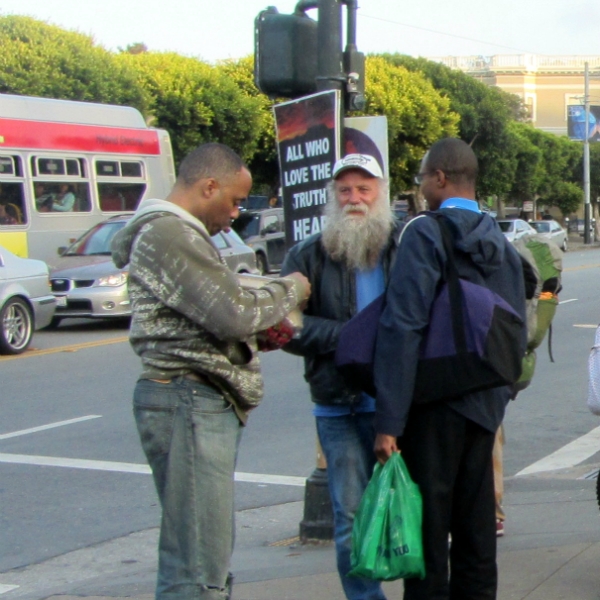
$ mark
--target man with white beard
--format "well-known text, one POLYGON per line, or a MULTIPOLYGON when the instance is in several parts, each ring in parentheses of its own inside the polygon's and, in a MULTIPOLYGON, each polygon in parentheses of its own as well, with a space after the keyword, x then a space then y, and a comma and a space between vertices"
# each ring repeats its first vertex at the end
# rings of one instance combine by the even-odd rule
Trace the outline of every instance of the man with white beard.
POLYGON ((375 437, 373 425, 375 405, 374 399, 349 386, 336 369, 334 359, 339 333, 345 322, 384 291, 397 244, 399 225, 395 223, 388 200, 388 184, 376 159, 369 155, 349 154, 334 165, 333 178, 328 187, 328 202, 325 208, 326 222, 325 229, 291 248, 282 267, 281 275, 297 271, 305 275, 311 283, 312 294, 304 311, 304 326, 300 335, 284 346, 284 350, 305 357, 305 377, 309 383, 319 439, 327 462, 328 482, 334 513, 334 533, 338 569, 343 589, 348 600, 385 600, 380 582, 347 576, 350 569, 351 535, 354 515, 373 470, 376 460, 373 449, 375 437))

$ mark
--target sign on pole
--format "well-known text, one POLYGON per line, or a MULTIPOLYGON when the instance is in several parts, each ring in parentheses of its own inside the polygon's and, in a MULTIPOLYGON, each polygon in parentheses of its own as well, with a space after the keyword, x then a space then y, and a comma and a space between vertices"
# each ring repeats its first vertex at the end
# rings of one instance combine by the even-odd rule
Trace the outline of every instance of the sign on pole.
POLYGON ((333 164, 340 155, 340 133, 339 129, 341 105, 340 90, 330 90, 274 106, 277 145, 281 179, 281 185, 286 227, 286 244, 288 248, 313 234, 321 231, 323 226, 322 208, 327 202, 326 184, 330 181, 333 164))
MULTIPOLYGON (((568 137, 573 140, 585 140, 586 125, 585 110, 585 106, 581 105, 568 105, 568 120, 567 124, 568 132, 568 137)), ((600 106, 590 106, 588 128, 588 137, 589 141, 600 141, 600 106)))

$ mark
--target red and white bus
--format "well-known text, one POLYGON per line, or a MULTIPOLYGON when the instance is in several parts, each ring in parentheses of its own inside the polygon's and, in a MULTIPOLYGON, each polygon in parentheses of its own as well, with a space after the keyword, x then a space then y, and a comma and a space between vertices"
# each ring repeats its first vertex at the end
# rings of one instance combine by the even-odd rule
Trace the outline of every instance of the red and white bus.
POLYGON ((141 200, 148 197, 165 198, 174 183, 175 173, 169 136, 166 131, 148 127, 142 115, 134 108, 90 103, 0 94, 0 245, 20 256, 40 259, 52 264, 59 247, 64 247, 93 225, 113 215, 135 210, 141 200))

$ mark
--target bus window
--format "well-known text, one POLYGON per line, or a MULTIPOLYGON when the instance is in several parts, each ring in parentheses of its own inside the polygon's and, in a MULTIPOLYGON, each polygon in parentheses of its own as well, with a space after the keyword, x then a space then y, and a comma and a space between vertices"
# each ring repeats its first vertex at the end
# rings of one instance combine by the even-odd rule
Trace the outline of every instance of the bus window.
POLYGON ((58 212, 62 213, 91 212, 91 204, 90 200, 89 187, 87 183, 80 183, 49 181, 34 181, 35 202, 37 210, 42 213, 58 212))
POLYGON ((27 223, 27 214, 25 207, 23 188, 23 184, 15 182, 6 182, 2 181, 0 184, 0 225, 21 225, 27 223))
POLYGON ((98 194, 101 210, 106 212, 125 211, 135 211, 146 189, 146 184, 141 184, 113 182, 109 183, 98 183, 98 194))

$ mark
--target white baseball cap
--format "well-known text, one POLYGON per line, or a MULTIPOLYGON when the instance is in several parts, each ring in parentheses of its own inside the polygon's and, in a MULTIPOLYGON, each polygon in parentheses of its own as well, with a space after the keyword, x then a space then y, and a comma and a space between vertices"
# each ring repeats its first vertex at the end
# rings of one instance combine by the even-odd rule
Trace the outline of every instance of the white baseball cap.
POLYGON ((336 162, 334 166, 332 175, 333 179, 337 178, 344 171, 351 169, 362 169, 374 177, 383 178, 382 170, 377 160, 372 156, 364 154, 349 154, 336 162))

